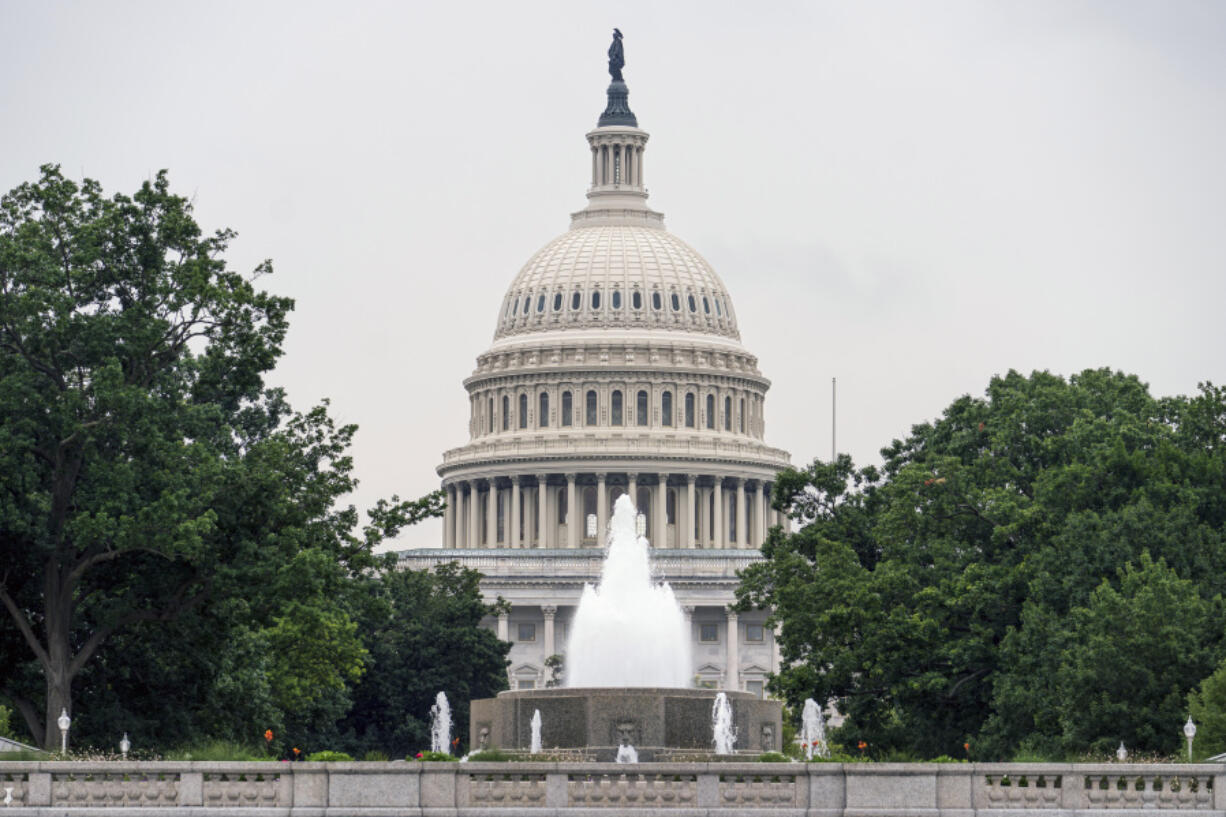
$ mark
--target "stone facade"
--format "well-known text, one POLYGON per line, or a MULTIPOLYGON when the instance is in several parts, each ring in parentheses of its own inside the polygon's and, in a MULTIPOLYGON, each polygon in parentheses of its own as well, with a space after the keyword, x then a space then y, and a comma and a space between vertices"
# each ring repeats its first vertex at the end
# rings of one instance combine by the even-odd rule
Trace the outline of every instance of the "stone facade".
POLYGON ((511 689, 538 687, 550 681, 544 660, 565 651, 566 634, 584 582, 596 580, 613 502, 629 493, 640 510, 640 529, 653 545, 657 574, 669 581, 692 619, 696 684, 761 693, 762 680, 779 664, 770 631, 763 631, 763 614, 730 614, 737 571, 755 558, 769 528, 785 521, 768 506, 774 475, 790 462, 786 452, 766 445, 765 396, 770 384, 741 342, 731 298, 720 278, 698 252, 665 230, 662 215, 648 208, 644 172, 647 132, 619 124, 587 132, 592 161, 587 207, 572 215, 571 229, 544 246, 521 269, 504 296, 491 346, 464 383, 469 395, 469 443, 445 452, 439 470, 447 500, 442 549, 402 552, 404 567, 421 568, 452 559, 485 573, 484 593, 511 601, 512 613, 488 624, 512 643, 511 689))

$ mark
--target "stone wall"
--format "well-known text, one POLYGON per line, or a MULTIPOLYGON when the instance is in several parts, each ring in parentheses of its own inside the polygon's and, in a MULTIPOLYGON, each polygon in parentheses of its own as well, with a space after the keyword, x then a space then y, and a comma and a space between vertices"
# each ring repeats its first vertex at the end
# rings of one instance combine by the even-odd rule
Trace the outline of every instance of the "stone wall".
POLYGON ((615 765, 595 763, 295 763, 131 762, 93 763, 0 761, 0 808, 6 816, 154 817, 161 814, 240 817, 388 817, 392 815, 469 816, 636 814, 684 817, 715 814, 833 817, 893 817, 900 815, 951 817, 1045 815, 1161 814, 1190 811, 1226 817, 1226 765, 918 764, 771 764, 749 763, 615 765))

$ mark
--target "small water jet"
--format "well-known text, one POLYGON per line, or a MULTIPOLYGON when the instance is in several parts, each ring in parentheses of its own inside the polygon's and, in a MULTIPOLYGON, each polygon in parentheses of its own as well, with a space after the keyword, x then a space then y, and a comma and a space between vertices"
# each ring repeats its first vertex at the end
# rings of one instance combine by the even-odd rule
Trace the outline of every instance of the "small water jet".
POLYGON ((539 709, 535 709, 531 722, 531 730, 530 753, 535 755, 541 753, 541 717, 539 709))
POLYGON ((450 706, 444 691, 437 692, 435 704, 430 709, 431 723, 431 751, 450 755, 450 747, 452 723, 450 706))
POLYGON ((684 614, 668 584, 652 582, 648 539, 637 535, 636 509, 629 495, 623 495, 616 500, 609 530, 609 543, 598 586, 585 585, 573 622, 567 650, 566 687, 649 687, 686 688, 691 683, 690 636, 684 614))
POLYGON ((733 715, 731 706, 725 693, 721 691, 716 696, 712 710, 712 723, 714 748, 717 755, 724 755, 731 754, 736 740, 736 733, 733 724, 733 715))
POLYGON ((813 699, 809 698, 805 700, 802 712, 801 730, 798 737, 804 748, 806 759, 811 760, 815 754, 819 757, 827 759, 830 755, 829 748, 826 738, 824 717, 821 709, 813 699))

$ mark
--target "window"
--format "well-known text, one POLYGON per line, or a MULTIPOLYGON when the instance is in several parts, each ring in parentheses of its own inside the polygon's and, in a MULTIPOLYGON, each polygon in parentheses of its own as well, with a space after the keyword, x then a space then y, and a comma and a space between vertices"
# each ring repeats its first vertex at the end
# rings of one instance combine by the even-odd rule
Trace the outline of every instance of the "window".
POLYGON ((715 305, 717 316, 722 316, 720 300, 717 298, 715 301, 715 305))
POLYGON ((504 395, 502 398, 502 430, 509 430, 510 414, 510 405, 508 396, 504 395))
POLYGON ((522 690, 530 690, 535 689, 535 681, 526 679, 517 679, 517 689, 522 690))
POLYGON ((491 396, 488 400, 488 430, 491 434, 494 430, 494 401, 491 396))
POLYGON ((692 313, 696 312, 696 304, 694 296, 692 294, 687 296, 689 311, 692 313))
POLYGON ((519 415, 519 421, 518 425, 520 429, 526 429, 528 426, 528 399, 526 394, 520 394, 518 403, 519 415))
POLYGON ((702 623, 700 626, 700 642, 707 643, 719 643, 718 623, 702 623))
POLYGON ((746 624, 746 642, 760 643, 764 641, 764 629, 762 624, 746 624))
POLYGON ((745 399, 741 397, 740 403, 739 426, 740 433, 745 433, 745 399))
POLYGON ((593 291, 591 295, 591 307, 593 310, 597 310, 600 308, 600 304, 601 300, 599 291, 593 291))
POLYGON ((622 303, 620 290, 614 290, 611 297, 611 307, 616 310, 621 308, 622 303))
POLYGON ((623 426, 623 393, 619 390, 614 390, 611 395, 611 425, 618 426, 623 426))
POLYGON ((558 524, 564 524, 567 522, 568 500, 568 488, 562 488, 557 491, 557 507, 558 511, 557 520, 558 524))
POLYGON ((714 395, 708 394, 706 398, 706 428, 711 429, 715 429, 715 400, 714 395))
POLYGON ((661 405, 662 423, 663 426, 672 426, 672 394, 669 390, 662 393, 661 405))
POLYGON ((636 422, 638 426, 647 426, 649 422, 648 394, 645 390, 641 390, 637 393, 636 400, 636 422))
POLYGON ((530 312, 531 296, 525 296, 523 304, 523 314, 527 315, 530 312))
POLYGON ((680 311, 680 301, 679 296, 676 292, 671 295, 671 305, 673 311, 680 311))
POLYGON ((598 422, 597 408, 598 402, 597 393, 593 390, 589 390, 586 394, 585 419, 585 425, 590 426, 596 426, 598 422))
POLYGON ((523 642, 534 642, 536 630, 534 623, 519 623, 517 627, 517 640, 523 642))
POLYGON ((652 292, 652 299, 653 309, 658 310, 662 309, 662 303, 661 294, 658 292, 652 292))
POLYGON ((562 413, 560 426, 572 426, 572 394, 569 390, 562 393, 562 402, 561 407, 562 413))
POLYGON ((763 698, 764 688, 764 682, 760 680, 748 680, 746 683, 746 691, 749 692, 759 699, 763 698))
POLYGON ((563 297, 562 293, 556 293, 554 297, 553 310, 556 312, 561 310, 563 301, 563 297))
POLYGON ((685 426, 691 428, 695 428, 695 399, 692 393, 685 394, 685 426))
POLYGON ((731 398, 726 395, 724 403, 724 429, 727 431, 731 431, 732 416, 732 411, 731 398))
POLYGON ((541 294, 538 298, 536 311, 539 313, 543 312, 545 308, 546 300, 545 295, 541 294))
POLYGON ((539 394, 538 409, 538 426, 543 428, 548 426, 549 408, 549 396, 547 392, 542 392, 539 394))
POLYGON ((640 292, 636 290, 632 294, 632 305, 633 309, 638 310, 642 308, 642 296, 640 292))
POLYGON ((705 314, 710 314, 711 311, 709 299, 705 296, 703 296, 702 300, 705 314))
POLYGON ((581 292, 575 291, 572 296, 571 305, 571 310, 579 310, 581 303, 581 292))

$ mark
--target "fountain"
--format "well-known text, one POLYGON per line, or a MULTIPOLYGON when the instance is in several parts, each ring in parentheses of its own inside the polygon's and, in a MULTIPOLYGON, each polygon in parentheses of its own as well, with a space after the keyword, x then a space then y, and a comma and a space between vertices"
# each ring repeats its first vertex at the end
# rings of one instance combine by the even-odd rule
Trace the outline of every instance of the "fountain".
POLYGON ((449 754, 451 737, 452 721, 449 703, 444 692, 440 690, 436 697, 436 702, 430 709, 431 723, 431 751, 440 753, 449 754))
POLYGON ((541 753, 541 717, 539 709, 533 711, 534 713, 531 722, 531 735, 530 752, 535 755, 541 753))
POLYGON ((802 744, 805 753, 806 759, 811 760, 815 753, 818 757, 826 758, 830 756, 828 743, 826 739, 824 718, 821 709, 813 699, 809 698, 805 700, 802 712, 802 721, 801 730, 798 738, 802 744))
POLYGON ((736 734, 743 736, 744 751, 763 751, 781 732, 781 704, 741 691, 693 688, 690 625, 668 584, 652 581, 649 542, 636 533, 636 508, 628 495, 617 498, 609 531, 609 543, 598 586, 585 586, 573 620, 566 655, 566 686, 502 692, 496 698, 472 700, 470 722, 471 745, 485 738, 491 746, 522 751, 536 746, 534 724, 538 715, 550 724, 550 745, 563 750, 581 750, 584 755, 601 761, 646 762, 678 756, 710 755, 714 729, 720 730, 715 749, 731 755, 736 734), (718 726, 713 720, 715 699, 722 699, 718 726))
POLYGON ((727 755, 732 753, 736 738, 736 733, 733 726, 732 711, 725 692, 719 692, 715 699, 712 710, 712 728, 715 753, 719 755, 727 755))

